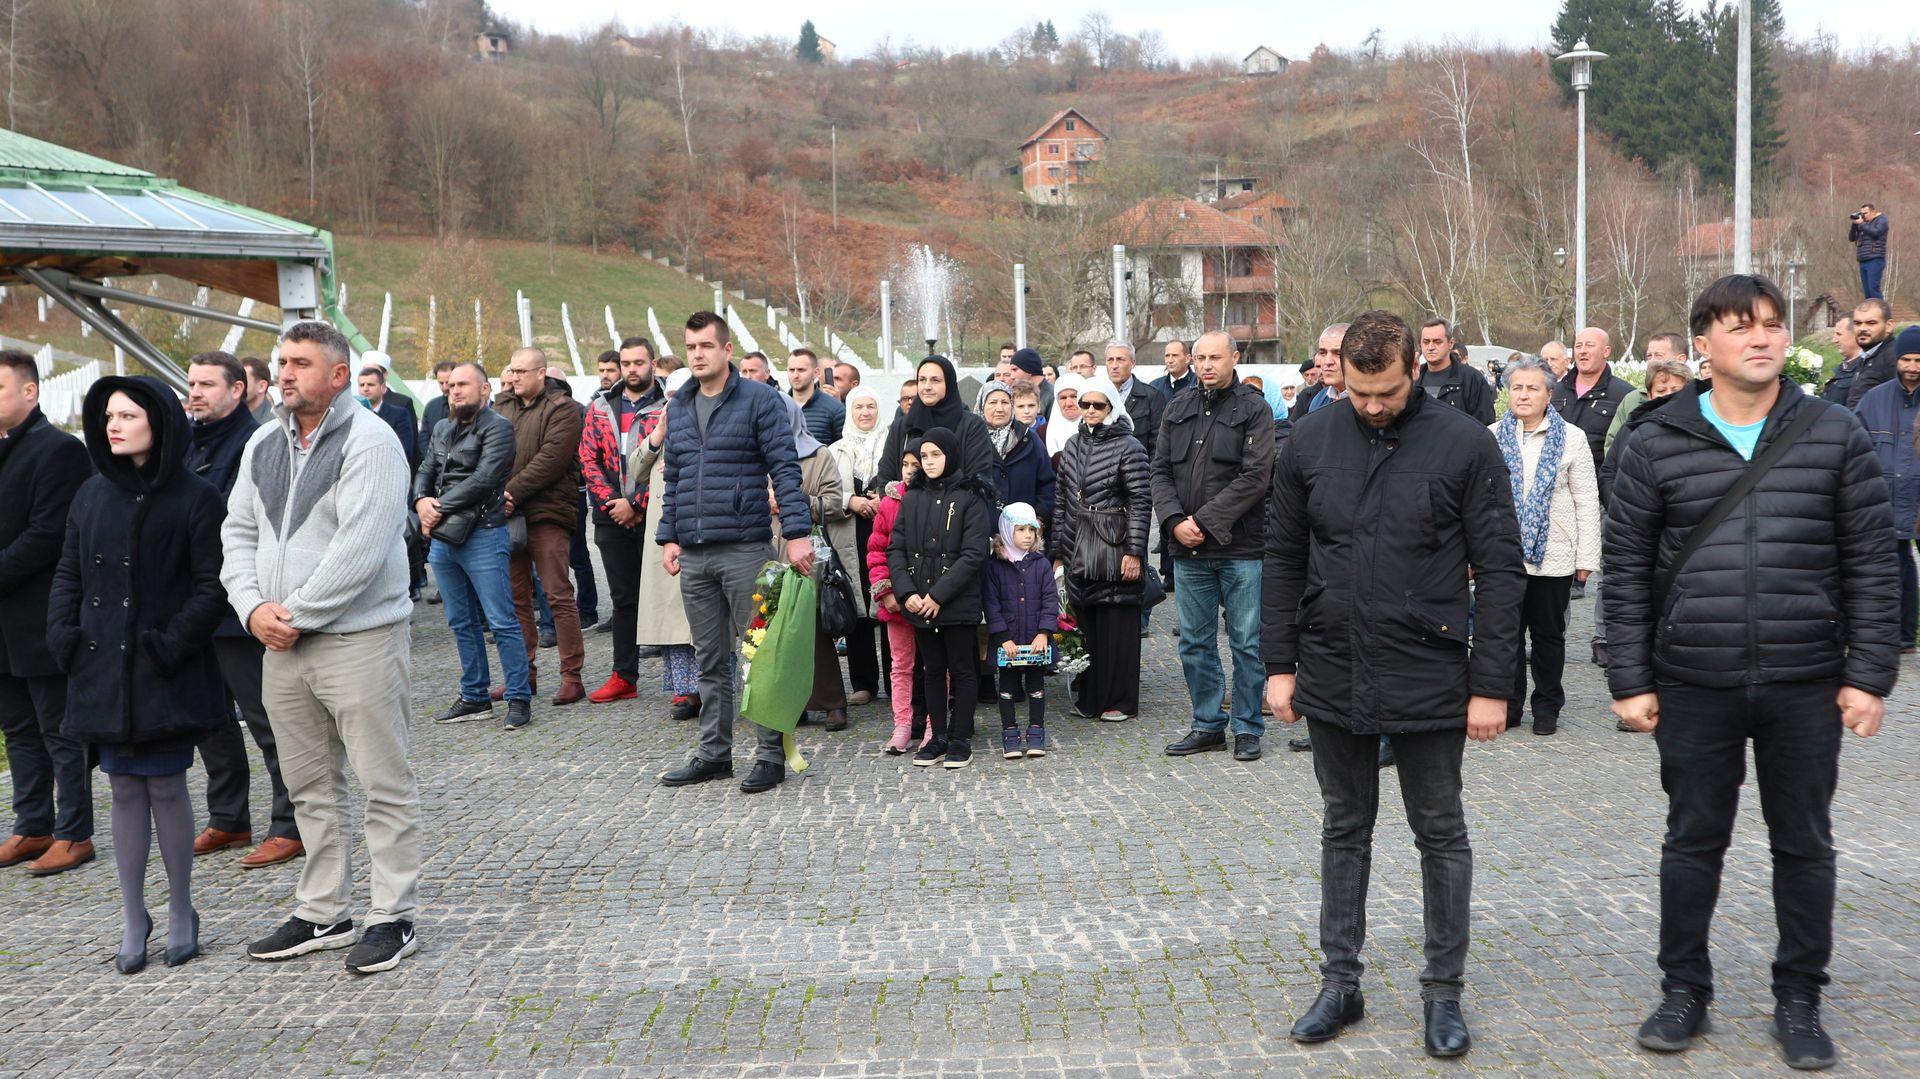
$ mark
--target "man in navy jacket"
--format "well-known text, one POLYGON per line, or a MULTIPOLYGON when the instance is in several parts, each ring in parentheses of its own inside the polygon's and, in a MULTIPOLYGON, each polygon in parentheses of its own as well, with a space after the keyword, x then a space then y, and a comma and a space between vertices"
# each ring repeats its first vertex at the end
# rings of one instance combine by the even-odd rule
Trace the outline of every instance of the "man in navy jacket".
MULTIPOLYGON (((670 398, 664 419, 649 438, 664 449, 663 503, 658 536, 666 572, 678 576, 699 672, 701 710, 699 747, 685 765, 661 775, 662 786, 677 787, 732 776, 733 727, 736 717, 735 650, 752 617, 754 583, 769 554, 773 513, 766 491, 778 505, 787 561, 803 574, 812 570, 811 515, 802 487, 795 436, 785 403, 775 389, 743 378, 731 363, 732 345, 726 321, 711 311, 693 313, 686 323, 685 354, 694 378, 670 398)), ((740 787, 745 794, 769 790, 786 778, 781 733, 761 728, 752 771, 740 787)))

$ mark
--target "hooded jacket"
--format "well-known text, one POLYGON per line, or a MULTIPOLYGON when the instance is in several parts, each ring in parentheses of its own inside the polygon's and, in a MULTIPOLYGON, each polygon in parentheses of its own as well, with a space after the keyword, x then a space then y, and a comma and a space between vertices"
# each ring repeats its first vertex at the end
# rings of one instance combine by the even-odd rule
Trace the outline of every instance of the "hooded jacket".
POLYGON ((968 474, 987 479, 990 483, 994 455, 985 421, 978 415, 967 409, 962 400, 955 369, 946 358, 935 355, 922 360, 919 368, 935 363, 945 374, 947 390, 943 400, 930 407, 916 398, 906 415, 891 426, 885 450, 877 464, 877 474, 882 480, 891 481, 900 479, 900 459, 903 447, 911 445, 910 439, 922 437, 934 429, 944 428, 955 433, 968 474))
POLYGON ((70 507, 75 495, 91 474, 88 452, 82 441, 54 426, 35 407, 23 422, 0 438, 0 671, 21 678, 57 677, 62 672, 46 645, 47 601, 56 566, 60 560, 70 507))
POLYGON ((1469 416, 1414 390, 1404 411, 1385 429, 1374 430, 1347 401, 1337 401, 1302 419, 1275 465, 1263 586, 1262 650, 1269 674, 1296 674, 1295 712, 1363 734, 1463 729, 1470 697, 1510 698, 1520 640, 1520 610, 1526 586, 1517 519, 1505 463, 1492 433, 1469 416), (1467 635, 1470 599, 1477 608, 1472 639, 1467 635))
POLYGON ((971 626, 982 619, 982 575, 990 555, 993 526, 993 493, 988 485, 968 472, 959 441, 952 431, 937 427, 925 435, 922 442, 933 442, 947 452, 947 467, 941 478, 930 478, 921 470, 909 481, 888 539, 888 568, 892 591, 901 604, 907 621, 917 627, 971 626), (931 621, 903 609, 909 598, 923 594, 931 597, 941 608, 931 621))
POLYGON ((548 376, 543 391, 529 403, 512 390, 496 395, 493 409, 513 426, 515 450, 511 474, 506 489, 512 500, 513 512, 524 517, 529 525, 551 524, 571 533, 578 527, 578 501, 581 479, 579 456, 584 414, 562 381, 548 376))
POLYGON ((1696 526, 1749 466, 1702 413, 1699 396, 1713 385, 1705 379, 1653 404, 1658 406, 1624 440, 1605 529, 1603 609, 1610 647, 1609 686, 1615 699, 1656 691, 1660 678, 1716 690, 1778 682, 1837 681, 1883 697, 1892 690, 1898 670, 1898 577, 1889 494, 1868 432, 1849 411, 1807 394, 1785 377, 1754 451, 1757 458, 1803 408, 1823 413, 1683 566, 1668 596, 1656 597, 1657 582, 1696 526))
POLYGON ((91 742, 160 747, 193 741, 223 721, 224 689, 210 644, 215 628, 229 610, 220 581, 223 501, 216 488, 186 468, 190 427, 173 391, 153 378, 107 377, 92 385, 83 404, 83 422, 88 450, 98 472, 76 494, 50 596, 47 625, 48 645, 70 676, 63 733, 91 742), (106 431, 106 409, 113 394, 122 392, 145 410, 155 441, 144 466, 111 452, 106 431))

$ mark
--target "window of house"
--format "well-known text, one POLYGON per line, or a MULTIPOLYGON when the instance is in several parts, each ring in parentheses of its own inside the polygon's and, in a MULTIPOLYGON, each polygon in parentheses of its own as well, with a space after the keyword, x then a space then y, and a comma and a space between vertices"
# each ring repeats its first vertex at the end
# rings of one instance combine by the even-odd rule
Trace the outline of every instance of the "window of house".
POLYGON ((1055 166, 1050 166, 1047 170, 1047 175, 1049 180, 1059 180, 1063 172, 1062 168, 1055 166))
POLYGON ((1046 147, 1046 152, 1048 156, 1060 156, 1060 148, 1058 144, 1049 143, 1046 147))
POLYGON ((1076 121, 1072 118, 1067 118, 1065 122, 1065 129, 1069 132, 1077 131, 1076 121))

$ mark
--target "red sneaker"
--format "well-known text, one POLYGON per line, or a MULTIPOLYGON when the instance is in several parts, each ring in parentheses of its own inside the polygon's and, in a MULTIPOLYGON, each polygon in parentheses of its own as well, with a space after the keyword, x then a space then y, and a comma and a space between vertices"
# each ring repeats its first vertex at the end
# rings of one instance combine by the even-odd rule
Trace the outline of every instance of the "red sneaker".
POLYGON ((594 703, 607 703, 620 700, 634 699, 637 695, 637 689, 635 685, 617 673, 611 675, 603 685, 590 694, 588 699, 594 703))

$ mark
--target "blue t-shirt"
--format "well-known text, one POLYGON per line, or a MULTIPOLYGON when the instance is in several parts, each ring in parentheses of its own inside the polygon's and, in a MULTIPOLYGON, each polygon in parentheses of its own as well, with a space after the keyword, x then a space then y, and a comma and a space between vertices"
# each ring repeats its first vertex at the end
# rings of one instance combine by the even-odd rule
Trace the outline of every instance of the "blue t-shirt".
POLYGON ((1699 399, 1702 413, 1711 425, 1720 432, 1743 458, 1751 461, 1765 422, 1765 417, 1748 425, 1733 425, 1721 418, 1712 406, 1712 391, 1701 393, 1699 399))

